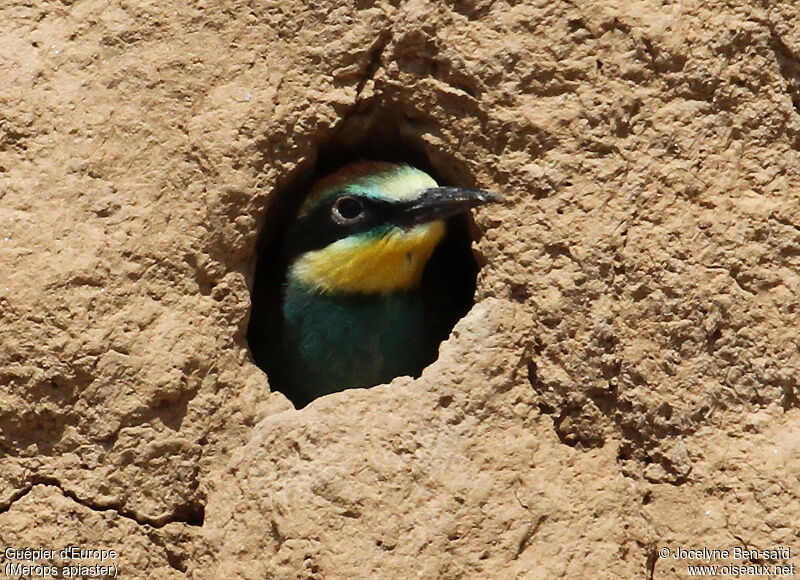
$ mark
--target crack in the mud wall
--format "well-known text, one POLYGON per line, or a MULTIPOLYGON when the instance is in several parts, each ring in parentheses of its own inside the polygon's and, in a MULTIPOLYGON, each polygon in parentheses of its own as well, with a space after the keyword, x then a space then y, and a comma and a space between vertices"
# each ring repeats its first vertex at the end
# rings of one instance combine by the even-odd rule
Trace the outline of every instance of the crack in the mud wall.
POLYGON ((205 514, 205 506, 199 502, 195 502, 176 508, 177 514, 172 517, 152 518, 138 514, 131 510, 115 504, 104 504, 80 497, 77 493, 65 488, 57 479, 46 476, 35 476, 30 483, 16 493, 4 504, 0 506, 0 514, 7 512, 18 502, 25 498, 35 487, 40 486, 54 487, 65 497, 84 507, 96 512, 102 512, 111 511, 139 525, 146 525, 156 528, 161 528, 171 523, 182 523, 192 526, 202 526, 205 514))
POLYGON ((385 29, 380 32, 376 41, 370 49, 366 68, 362 74, 356 89, 357 96, 355 102, 356 106, 360 102, 362 94, 367 84, 374 79, 377 72, 381 67, 383 63, 383 54, 387 46, 391 42, 392 36, 390 29, 385 29))
POLYGON ((770 44, 772 49, 775 54, 781 75, 786 82, 788 92, 796 111, 800 116, 800 56, 794 54, 774 28, 770 26, 770 44))

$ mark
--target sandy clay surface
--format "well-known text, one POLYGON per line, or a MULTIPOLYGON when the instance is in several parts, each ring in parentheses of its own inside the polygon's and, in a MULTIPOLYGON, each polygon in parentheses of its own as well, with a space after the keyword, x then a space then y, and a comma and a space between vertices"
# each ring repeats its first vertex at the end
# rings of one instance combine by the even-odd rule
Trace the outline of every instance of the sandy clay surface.
MULTIPOLYGON (((800 16, 796 1, 354 1, 7 0, 0 5, 0 518, 1 575, 26 563, 24 549, 114 550, 101 564, 115 566, 120 578, 427 579, 686 578, 688 563, 762 567, 800 567, 800 16), (426 157, 445 182, 503 192, 507 203, 477 210, 475 254, 482 266, 474 305, 421 378, 324 397, 298 412, 252 361, 246 337, 256 241, 313 166, 321 151, 334 158, 369 139, 395 140, 426 157), (717 554, 676 557, 680 549, 718 550, 717 554)), ((57 553, 31 558, 37 566, 100 565, 97 552, 67 559, 57 553)))

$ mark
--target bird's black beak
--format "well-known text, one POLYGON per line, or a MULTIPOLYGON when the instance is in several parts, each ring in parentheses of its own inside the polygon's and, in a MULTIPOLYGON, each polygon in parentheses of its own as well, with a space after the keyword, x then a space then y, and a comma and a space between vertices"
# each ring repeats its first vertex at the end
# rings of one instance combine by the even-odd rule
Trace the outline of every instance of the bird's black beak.
POLYGON ((436 187, 424 190, 417 199, 409 203, 402 216, 403 225, 409 227, 436 220, 444 219, 467 211, 472 208, 485 203, 502 201, 502 196, 482 190, 453 187, 436 187))

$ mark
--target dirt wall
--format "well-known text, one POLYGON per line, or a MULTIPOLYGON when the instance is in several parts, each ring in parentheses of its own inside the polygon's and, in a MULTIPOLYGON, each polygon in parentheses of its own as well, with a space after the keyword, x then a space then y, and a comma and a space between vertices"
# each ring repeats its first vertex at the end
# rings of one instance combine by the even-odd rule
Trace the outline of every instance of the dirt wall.
MULTIPOLYGON (((196 2, 8 1, 0 10, 0 263, 0 564, 21 564, 7 549, 110 549, 122 578, 681 578, 691 560, 671 557, 681 548, 793 550, 726 561, 738 565, 800 565, 800 411, 798 407, 800 292, 800 12, 794 2, 521 1, 196 2), (286 195, 312 169, 320 151, 333 156, 375 133, 413 148, 448 182, 501 192, 507 203, 477 210, 475 254, 481 266, 475 303, 420 379, 331 395, 296 412, 253 363, 246 340, 256 242, 286 195)), ((43 558, 36 563, 87 564, 97 559, 43 558)))

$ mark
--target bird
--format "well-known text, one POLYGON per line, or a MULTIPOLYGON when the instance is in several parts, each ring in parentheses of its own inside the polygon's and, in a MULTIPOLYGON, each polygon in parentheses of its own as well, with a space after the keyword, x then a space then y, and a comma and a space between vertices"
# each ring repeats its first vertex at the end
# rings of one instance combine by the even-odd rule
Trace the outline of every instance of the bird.
POLYGON ((363 161, 352 163, 318 181, 311 188, 285 238, 286 273, 281 298, 279 328, 269 347, 272 371, 270 378, 300 408, 320 396, 344 390, 387 383, 397 376, 417 376, 434 357, 439 341, 435 320, 445 304, 430 304, 431 300, 448 301, 446 290, 423 288, 423 274, 435 250, 447 233, 447 219, 484 203, 500 201, 502 197, 480 189, 440 186, 428 173, 409 165, 385 162, 363 161))

